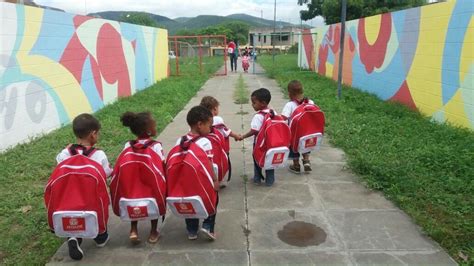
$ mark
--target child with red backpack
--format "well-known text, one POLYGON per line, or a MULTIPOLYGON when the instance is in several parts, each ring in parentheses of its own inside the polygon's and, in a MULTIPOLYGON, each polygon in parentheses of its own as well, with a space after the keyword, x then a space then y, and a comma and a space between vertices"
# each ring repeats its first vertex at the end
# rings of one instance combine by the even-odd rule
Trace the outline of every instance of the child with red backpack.
POLYGON ((195 240, 198 236, 198 231, 202 233, 210 240, 215 240, 216 236, 214 232, 215 221, 217 212, 219 183, 217 175, 217 167, 213 162, 212 144, 205 136, 210 133, 213 120, 211 111, 202 106, 194 106, 188 113, 186 118, 187 122, 190 127, 190 132, 178 139, 176 145, 170 152, 167 159, 167 186, 168 190, 167 203, 173 213, 177 216, 185 219, 189 240, 195 240), (199 230, 199 219, 203 218, 202 228, 199 230))
POLYGON ((264 179, 267 186, 272 186, 275 180, 274 173, 274 169, 284 166, 289 152, 290 132, 288 127, 281 116, 276 115, 275 111, 268 107, 271 97, 269 90, 261 88, 254 91, 251 95, 252 106, 256 112, 251 122, 251 130, 239 138, 241 140, 249 137, 254 136, 254 146, 253 150, 254 168, 254 173, 253 182, 258 185, 264 179), (262 174, 262 168, 265 168, 265 178, 262 174))
MULTIPOLYGON (((228 181, 230 181, 231 175, 231 163, 229 154, 230 152, 230 148, 229 137, 235 138, 233 139, 237 141, 239 139, 239 135, 235 133, 225 125, 223 118, 219 114, 219 110, 220 104, 217 99, 211 96, 204 96, 201 101, 200 105, 212 112, 213 118, 213 125, 212 123, 213 128, 217 129, 219 133, 223 136, 224 140, 223 148, 227 155, 228 161, 228 177, 227 182, 220 179, 220 183, 221 187, 225 187, 228 181)), ((216 156, 216 154, 213 155, 216 156)))
POLYGON ((302 161, 305 173, 308 173, 312 171, 309 157, 311 151, 318 147, 321 141, 324 128, 324 114, 321 112, 319 107, 315 105, 313 101, 304 96, 302 83, 296 80, 289 81, 287 88, 290 101, 283 107, 282 115, 288 122, 291 128, 292 138, 289 157, 293 160, 293 165, 288 166, 291 172, 299 174, 301 171, 299 160, 301 152, 303 157, 302 161))
POLYGON ((134 112, 127 112, 122 115, 120 119, 123 125, 130 128, 131 132, 136 136, 136 140, 128 141, 118 158, 114 169, 113 176, 110 186, 112 205, 115 214, 125 221, 131 221, 131 226, 129 238, 132 243, 138 243, 140 240, 138 234, 138 221, 150 220, 151 224, 151 230, 147 241, 152 244, 157 242, 159 238, 158 223, 158 218, 165 215, 166 209, 166 183, 164 165, 165 159, 161 143, 152 139, 157 135, 156 126, 156 122, 150 112, 132 113, 134 112))
POLYGON ((70 144, 57 155, 56 160, 58 164, 47 183, 45 190, 44 199, 47 211, 50 229, 58 236, 68 238, 69 256, 75 260, 81 260, 84 254, 80 246, 83 238, 93 238, 98 247, 104 247, 109 239, 107 228, 109 200, 106 179, 112 172, 106 154, 102 151, 94 147, 98 140, 101 126, 98 120, 90 114, 83 113, 77 116, 72 123, 73 131, 76 138, 76 144, 70 144))

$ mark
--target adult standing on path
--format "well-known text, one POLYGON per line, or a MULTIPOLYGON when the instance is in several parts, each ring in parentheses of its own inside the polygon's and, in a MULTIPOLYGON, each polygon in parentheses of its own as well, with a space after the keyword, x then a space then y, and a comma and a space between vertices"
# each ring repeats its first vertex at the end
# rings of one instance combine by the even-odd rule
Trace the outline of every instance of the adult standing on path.
POLYGON ((238 48, 237 41, 230 41, 228 44, 228 46, 227 51, 230 57, 231 67, 231 71, 237 71, 237 66, 238 48))

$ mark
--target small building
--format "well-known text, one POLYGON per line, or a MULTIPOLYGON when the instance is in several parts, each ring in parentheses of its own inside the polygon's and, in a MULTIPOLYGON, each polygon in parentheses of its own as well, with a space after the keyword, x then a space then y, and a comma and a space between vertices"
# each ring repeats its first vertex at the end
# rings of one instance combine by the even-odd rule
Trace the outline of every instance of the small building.
POLYGON ((273 27, 267 27, 251 28, 249 31, 249 46, 253 47, 255 42, 255 48, 268 48, 274 45, 280 48, 285 50, 297 43, 301 29, 293 26, 287 27, 282 27, 277 25, 275 32, 273 27))

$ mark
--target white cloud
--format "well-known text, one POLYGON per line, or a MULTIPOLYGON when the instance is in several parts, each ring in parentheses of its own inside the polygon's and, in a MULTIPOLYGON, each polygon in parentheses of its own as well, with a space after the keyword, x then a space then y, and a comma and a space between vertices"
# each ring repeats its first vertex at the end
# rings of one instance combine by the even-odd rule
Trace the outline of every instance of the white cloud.
MULTIPOLYGON (((183 0, 179 1, 159 0, 143 0, 139 1, 133 0, 72 0, 35 0, 37 4, 50 6, 59 8, 71 13, 82 14, 104 11, 143 11, 172 18, 181 17, 193 17, 199 15, 217 15, 224 16, 237 13, 243 13, 254 16, 260 17, 263 11, 263 18, 273 20, 273 14, 274 1, 270 0, 222 0, 218 1, 212 0, 183 0)), ((287 0, 283 1, 277 1, 277 21, 281 20, 299 25, 299 11, 305 7, 297 6, 297 0, 287 0)), ((315 26, 322 24, 322 18, 318 18, 304 23, 315 26)))

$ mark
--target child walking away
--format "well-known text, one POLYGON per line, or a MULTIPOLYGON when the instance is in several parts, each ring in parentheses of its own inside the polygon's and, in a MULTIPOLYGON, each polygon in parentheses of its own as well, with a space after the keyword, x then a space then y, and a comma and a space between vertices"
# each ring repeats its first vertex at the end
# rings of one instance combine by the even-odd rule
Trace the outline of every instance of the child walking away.
POLYGON ((150 112, 132 113, 134 112, 126 112, 121 116, 121 121, 124 126, 129 127, 131 131, 137 138, 127 142, 116 163, 110 187, 113 211, 118 216, 124 221, 131 221, 131 226, 129 238, 132 243, 138 243, 140 240, 138 234, 138 221, 146 220, 150 220, 151 224, 151 230, 148 239, 148 243, 155 243, 159 240, 158 221, 159 217, 165 215, 166 211, 166 183, 164 165, 164 155, 161 143, 152 139, 157 135, 156 126, 156 122, 150 112))
POLYGON ((242 67, 245 73, 248 73, 249 65, 250 67, 249 60, 249 56, 247 52, 246 51, 242 57, 242 67))
POLYGON ((256 112, 251 122, 251 127, 250 131, 243 135, 241 139, 247 138, 254 135, 254 143, 253 153, 254 165, 254 184, 260 184, 263 179, 268 187, 274 184, 274 169, 284 167, 286 161, 289 153, 290 131, 284 119, 276 114, 273 110, 268 107, 271 97, 270 93, 266 88, 261 88, 251 93, 251 98, 252 106, 256 112), (262 167, 265 171, 265 178, 262 174, 262 167))
MULTIPOLYGON (((228 176, 227 181, 223 180, 222 172, 223 171, 219 170, 219 180, 221 187, 225 187, 227 182, 231 180, 231 163, 229 154, 230 152, 230 144, 229 137, 233 137, 236 142, 239 138, 239 135, 235 133, 225 125, 223 118, 219 116, 219 111, 220 103, 214 97, 210 96, 204 96, 201 101, 200 105, 211 111, 213 117, 213 121, 210 139, 212 143, 212 135, 214 129, 218 131, 216 135, 220 133, 223 136, 224 140, 223 148, 227 156, 228 160, 228 176)), ((216 148, 213 144, 214 155, 213 160, 218 166, 222 164, 218 163, 218 155, 216 152, 216 148)))
POLYGON ((170 152, 167 158, 166 170, 167 172, 167 189, 168 193, 167 200, 168 205, 173 213, 177 216, 185 219, 189 240, 193 240, 197 239, 198 230, 211 240, 217 239, 214 232, 215 221, 217 212, 219 182, 217 176, 217 166, 213 164, 212 144, 205 136, 211 132, 212 118, 212 113, 207 109, 201 106, 195 106, 187 113, 187 122, 190 127, 190 132, 178 139, 176 145, 170 152), (199 229, 199 219, 205 219, 200 230, 199 229))
POLYGON ((99 138, 100 122, 90 114, 80 114, 73 121, 72 125, 74 134, 76 138, 76 144, 70 144, 56 156, 57 164, 45 188, 44 199, 47 211, 49 228, 59 237, 68 237, 69 256, 75 260, 81 260, 84 254, 80 246, 83 238, 93 238, 99 248, 105 246, 109 238, 107 230, 109 198, 105 179, 112 173, 107 157, 104 152, 94 147, 99 138))
POLYGON ((324 131, 325 118, 319 107, 315 105, 313 101, 305 97, 304 96, 302 84, 298 80, 294 80, 289 83, 287 88, 290 101, 283 107, 282 116, 286 119, 288 119, 292 135, 289 157, 293 160, 293 165, 289 165, 289 170, 294 173, 300 173, 301 171, 299 160, 300 154, 302 154, 302 161, 305 173, 312 171, 309 158, 310 152, 318 148, 321 143, 324 131))

